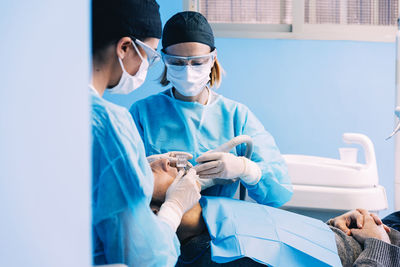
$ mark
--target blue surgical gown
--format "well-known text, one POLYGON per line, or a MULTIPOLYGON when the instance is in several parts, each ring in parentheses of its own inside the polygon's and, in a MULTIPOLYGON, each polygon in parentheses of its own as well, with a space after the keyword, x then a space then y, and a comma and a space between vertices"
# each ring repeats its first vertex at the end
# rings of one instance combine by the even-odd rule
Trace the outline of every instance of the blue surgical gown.
MULTIPOLYGON (((249 135, 253 141, 253 152, 251 160, 257 163, 263 173, 259 182, 254 185, 244 184, 248 191, 250 197, 261 204, 278 207, 289 201, 292 195, 292 188, 286 164, 278 149, 272 136, 265 130, 263 126, 251 111, 244 105, 226 98, 210 90, 211 96, 209 103, 205 105, 195 102, 187 102, 176 99, 171 94, 171 89, 138 101, 132 105, 130 111, 135 121, 138 130, 143 140, 147 156, 172 151, 185 151, 193 154, 192 164, 196 164, 195 159, 207 151, 215 148, 239 135, 249 135)), ((202 195, 233 197, 239 184, 238 180, 236 183, 225 185, 217 185, 203 191, 202 195)), ((245 145, 240 145, 232 152, 239 156, 245 156, 245 145)))
POLYGON ((91 90, 92 111, 91 115, 92 137, 92 208, 93 256, 94 264, 100 264, 123 263, 129 266, 174 266, 179 255, 179 241, 170 226, 160 220, 154 215, 149 206, 153 190, 153 176, 149 165, 146 159, 143 144, 131 116, 126 109, 110 103, 98 96, 95 91, 91 90))

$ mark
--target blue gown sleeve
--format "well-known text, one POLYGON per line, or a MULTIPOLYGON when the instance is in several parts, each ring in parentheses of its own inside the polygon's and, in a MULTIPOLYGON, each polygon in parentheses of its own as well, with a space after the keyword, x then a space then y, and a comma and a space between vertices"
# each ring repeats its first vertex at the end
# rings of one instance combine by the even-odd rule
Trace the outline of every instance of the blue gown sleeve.
MULTIPOLYGON (((241 112, 241 114, 245 114, 244 123, 242 127, 242 134, 249 135, 253 141, 253 152, 251 160, 257 163, 261 170, 262 176, 259 182, 254 185, 250 185, 243 183, 247 189, 249 196, 259 203, 275 207, 281 206, 290 200, 293 192, 287 166, 276 145, 273 137, 266 131, 261 123, 251 111, 246 108, 248 112, 241 112)), ((244 150, 242 146, 240 154, 244 156, 244 150)))
POLYGON ((129 266, 174 266, 180 253, 180 244, 174 231, 166 223, 159 219, 150 209, 150 203, 153 191, 153 176, 145 155, 144 148, 131 117, 127 110, 101 103, 93 106, 92 125, 92 217, 94 260, 95 265, 102 264, 123 263, 129 266))
MULTIPOLYGON (((102 244, 104 253, 105 263, 123 263, 129 266, 174 266, 179 255, 179 242, 175 234, 169 226, 160 220, 154 215, 149 206, 149 201, 137 186, 134 185, 127 189, 123 176, 138 175, 138 173, 133 173, 126 169, 127 164, 125 156, 121 157, 112 161, 104 170, 98 181, 99 181, 95 188, 97 196, 93 211, 94 215, 94 223, 95 232, 102 244)), ((136 168, 140 170, 140 166, 133 166, 136 168)))
POLYGON ((136 103, 134 103, 129 110, 130 113, 133 119, 140 136, 143 141, 144 142, 145 142, 143 126, 140 121, 140 115, 138 111, 138 108, 136 103))

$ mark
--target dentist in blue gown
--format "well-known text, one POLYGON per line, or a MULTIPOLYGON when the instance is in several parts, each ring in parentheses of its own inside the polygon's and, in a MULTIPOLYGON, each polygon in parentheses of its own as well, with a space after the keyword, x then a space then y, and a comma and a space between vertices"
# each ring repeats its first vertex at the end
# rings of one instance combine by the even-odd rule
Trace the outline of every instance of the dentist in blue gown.
POLYGON ((230 180, 239 177, 242 184, 247 188, 249 196, 261 204, 278 207, 289 201, 292 195, 291 184, 286 165, 274 140, 256 117, 245 105, 226 98, 212 90, 220 84, 222 70, 217 58, 217 50, 214 44, 214 38, 212 30, 205 17, 199 13, 187 11, 178 13, 168 20, 163 30, 162 43, 163 60, 165 64, 165 69, 161 81, 161 85, 171 85, 168 89, 158 94, 148 97, 133 104, 130 110, 145 146, 146 154, 153 159, 167 155, 172 151, 184 151, 193 154, 192 164, 197 164, 196 169, 202 181, 208 181, 203 188, 202 195, 233 197, 238 187, 239 181, 228 184, 218 184, 218 181, 230 180), (245 152, 244 145, 238 146, 233 153, 211 151, 222 144, 239 135, 249 135, 253 141, 253 154, 250 160, 244 157, 245 152))
POLYGON ((148 68, 159 56, 155 49, 161 36, 161 24, 158 4, 153 0, 92 0, 92 80, 90 85, 92 141, 92 214, 93 260, 95 265, 102 264, 123 263, 129 266, 174 266, 179 255, 179 242, 175 233, 184 213, 194 205, 200 198, 199 188, 196 182, 197 176, 193 170, 184 175, 181 171, 172 185, 172 189, 167 192, 165 201, 156 217, 149 206, 153 190, 153 176, 145 155, 144 147, 139 134, 128 111, 103 99, 102 96, 106 89, 113 93, 128 93, 138 87, 144 82, 148 68))

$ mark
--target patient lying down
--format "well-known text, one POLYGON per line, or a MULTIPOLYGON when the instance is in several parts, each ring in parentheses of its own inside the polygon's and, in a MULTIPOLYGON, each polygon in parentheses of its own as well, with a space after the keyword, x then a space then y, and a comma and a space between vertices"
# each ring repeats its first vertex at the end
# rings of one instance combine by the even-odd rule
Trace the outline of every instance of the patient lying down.
MULTIPOLYGON (((383 225, 378 218, 367 211, 359 209, 330 220, 330 224, 338 227, 330 227, 334 233, 339 255, 343 266, 400 266, 400 233, 383 225), (361 228, 357 229, 357 224, 352 220, 356 213, 363 216, 364 223, 361 228), (344 229, 352 228, 346 233, 338 228, 344 229)), ((190 262, 190 266, 265 266, 248 258, 243 258, 222 264, 217 264, 211 260, 210 243, 210 239, 202 214, 202 209, 199 203, 183 215, 181 223, 177 231, 177 235, 181 243, 181 257, 176 266, 184 266, 182 259, 195 258, 195 260, 190 262)), ((168 159, 162 159, 150 163, 154 176, 154 190, 151 205, 152 210, 156 213, 165 199, 165 195, 167 190, 177 175, 177 169, 171 165, 168 159)))

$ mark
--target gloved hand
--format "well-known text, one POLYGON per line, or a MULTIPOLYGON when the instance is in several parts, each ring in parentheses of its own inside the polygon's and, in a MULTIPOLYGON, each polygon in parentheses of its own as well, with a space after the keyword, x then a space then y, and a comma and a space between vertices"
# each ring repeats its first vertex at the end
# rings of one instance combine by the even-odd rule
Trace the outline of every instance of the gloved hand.
POLYGON ((200 179, 213 179, 215 178, 232 179, 239 177, 244 183, 251 185, 257 184, 261 178, 261 170, 258 165, 254 162, 244 157, 239 157, 234 155, 230 153, 222 152, 207 152, 200 156, 196 160, 199 164, 194 167, 199 175, 200 179))
POLYGON ((180 171, 172 184, 171 184, 166 193, 165 202, 162 204, 158 213, 158 217, 163 220, 168 223, 175 232, 180 224, 183 214, 194 206, 199 201, 200 197, 200 186, 197 181, 198 177, 194 169, 190 169, 185 176, 185 170, 180 171))
POLYGON ((211 178, 209 179, 199 179, 198 181, 201 187, 201 191, 206 189, 215 185, 224 185, 234 183, 238 180, 239 180, 239 178, 231 179, 211 178))
POLYGON ((215 179, 199 179, 199 181, 198 181, 201 187, 201 191, 213 186, 217 184, 215 181, 215 179))
MULTIPOLYGON (((189 153, 181 151, 172 151, 170 152, 165 153, 161 154, 157 154, 153 155, 147 157, 148 162, 150 163, 157 160, 166 158, 166 159, 170 160, 171 163, 175 163, 177 162, 177 158, 175 158, 179 155, 183 155, 184 156, 189 160, 193 158, 193 155, 189 153)), ((188 163, 190 164, 189 161, 188 163)))

